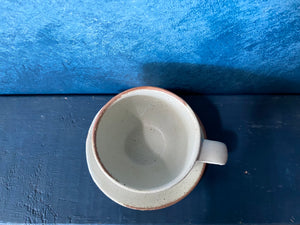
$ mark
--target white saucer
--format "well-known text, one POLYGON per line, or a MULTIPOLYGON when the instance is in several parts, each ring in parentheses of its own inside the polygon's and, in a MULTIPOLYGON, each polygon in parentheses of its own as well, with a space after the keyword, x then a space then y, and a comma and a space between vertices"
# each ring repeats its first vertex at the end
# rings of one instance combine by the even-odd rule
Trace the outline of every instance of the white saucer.
POLYGON ((140 210, 152 210, 164 208, 174 204, 178 202, 188 195, 195 187, 200 180, 205 169, 205 163, 196 162, 194 166, 188 175, 179 183, 167 190, 159 192, 153 193, 141 193, 135 192, 128 190, 123 189, 112 182, 104 173, 101 168, 97 163, 95 155, 91 145, 92 144, 90 131, 87 138, 86 147, 86 154, 89 171, 94 181, 101 191, 108 197, 112 200, 119 204, 129 208, 140 210))

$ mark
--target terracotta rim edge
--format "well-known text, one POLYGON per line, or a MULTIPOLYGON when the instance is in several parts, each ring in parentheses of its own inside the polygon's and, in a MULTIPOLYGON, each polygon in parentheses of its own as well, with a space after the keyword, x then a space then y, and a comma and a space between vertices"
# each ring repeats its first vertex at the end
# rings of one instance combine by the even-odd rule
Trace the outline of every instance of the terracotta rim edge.
MULTIPOLYGON (((173 205, 179 202, 189 195, 195 188, 199 183, 204 173, 206 167, 206 163, 203 163, 203 166, 200 174, 198 178, 195 182, 193 186, 182 196, 176 200, 172 202, 156 207, 143 208, 141 207, 136 207, 124 204, 120 204, 122 205, 128 208, 136 210, 145 211, 149 211, 163 209, 173 205)), ((197 114, 194 112, 196 116, 200 126, 203 132, 203 135, 206 140, 207 137, 206 131, 205 129, 202 122, 199 118, 197 114)), ((117 203, 119 204, 121 203, 117 203)))
MULTIPOLYGON (((186 106, 190 106, 182 98, 168 90, 162 88, 150 86, 141 86, 139 87, 135 87, 124 91, 118 94, 109 100, 100 110, 95 119, 96 119, 94 126, 92 130, 92 148, 99 164, 100 164, 102 169, 114 180, 113 176, 109 173, 101 161, 100 157, 99 157, 96 145, 96 134, 98 129, 98 125, 102 117, 106 111, 113 103, 124 95, 130 92, 142 89, 151 90, 161 91, 166 93, 174 97, 181 102, 186 106)), ((203 166, 200 174, 198 178, 195 182, 193 186, 182 196, 176 200, 172 202, 162 205, 163 206, 144 208, 140 207, 136 207, 118 202, 117 203, 125 207, 136 210, 144 211, 148 211, 162 209, 173 205, 184 199, 186 196, 190 194, 197 185, 201 179, 204 173, 206 167, 206 163, 203 163, 203 166)), ((203 124, 196 113, 192 110, 198 121, 201 129, 203 133, 204 138, 207 138, 205 129, 204 128, 203 124)))
MULTIPOLYGON (((204 164, 203 162, 203 167, 200 174, 198 178, 192 187, 182 196, 174 201, 160 206, 154 207, 144 208, 140 207, 136 207, 124 204, 120 204, 122 205, 128 208, 136 210, 145 211, 150 211, 162 209, 166 208, 175 204, 179 202, 189 195, 194 189, 197 186, 201 179, 204 173, 206 166, 205 162, 204 164)), ((121 203, 117 203, 119 204, 121 203)))

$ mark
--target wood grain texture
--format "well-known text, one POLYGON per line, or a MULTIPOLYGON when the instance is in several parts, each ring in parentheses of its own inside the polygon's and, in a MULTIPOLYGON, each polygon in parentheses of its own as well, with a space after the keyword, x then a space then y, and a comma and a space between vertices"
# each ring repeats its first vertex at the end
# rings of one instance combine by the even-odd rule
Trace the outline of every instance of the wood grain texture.
POLYGON ((155 85, 167 88, 181 88, 198 93, 300 93, 300 0, 263 0, 187 1, 163 1, 149 2, 115 0, 117 1, 75 0, 71 2, 63 0, 34 0, 20 1, 2 0, 0 6, 0 94, 73 93, 116 93, 131 87, 145 85, 155 85))
POLYGON ((0 223, 40 223, 143 224, 241 224, 245 223, 258 224, 300 224, 300 218, 300 101, 300 96, 191 96, 183 96, 200 117, 206 129, 209 138, 226 142, 229 148, 229 160, 226 166, 208 166, 201 181, 189 196, 175 205, 165 209, 151 212, 141 212, 128 209, 118 205, 107 198, 94 184, 88 172, 85 155, 85 140, 89 126, 95 114, 112 96, 5 96, 0 97, 0 223))

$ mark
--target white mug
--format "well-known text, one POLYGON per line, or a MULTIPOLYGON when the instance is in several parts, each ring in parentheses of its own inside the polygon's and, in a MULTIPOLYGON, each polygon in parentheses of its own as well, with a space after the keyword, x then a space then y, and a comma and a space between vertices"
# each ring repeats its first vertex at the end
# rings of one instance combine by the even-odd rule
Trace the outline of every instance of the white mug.
POLYGON ((127 90, 113 97, 98 113, 95 117, 89 131, 90 138, 87 139, 87 146, 91 146, 93 157, 97 166, 107 178, 111 182, 121 190, 147 194, 161 192, 169 189, 184 179, 192 169, 196 162, 224 165, 227 161, 227 149, 225 144, 220 142, 205 139, 202 126, 200 121, 196 115, 186 102, 173 93, 161 88, 153 87, 139 87, 127 90))

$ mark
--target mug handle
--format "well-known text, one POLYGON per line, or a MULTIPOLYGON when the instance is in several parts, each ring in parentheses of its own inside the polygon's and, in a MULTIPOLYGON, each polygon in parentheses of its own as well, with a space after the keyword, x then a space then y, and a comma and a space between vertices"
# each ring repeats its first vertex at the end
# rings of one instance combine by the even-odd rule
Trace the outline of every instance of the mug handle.
POLYGON ((221 142, 204 139, 203 138, 202 146, 201 144, 200 154, 197 161, 199 161, 205 163, 220 165, 225 165, 227 161, 228 157, 228 153, 227 148, 225 144, 221 142))

